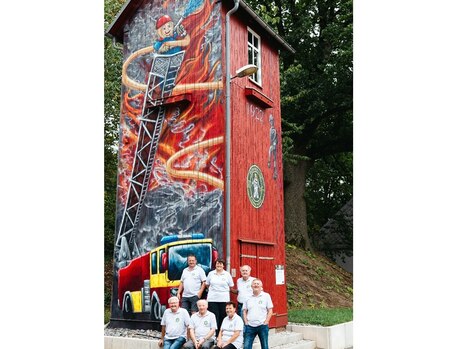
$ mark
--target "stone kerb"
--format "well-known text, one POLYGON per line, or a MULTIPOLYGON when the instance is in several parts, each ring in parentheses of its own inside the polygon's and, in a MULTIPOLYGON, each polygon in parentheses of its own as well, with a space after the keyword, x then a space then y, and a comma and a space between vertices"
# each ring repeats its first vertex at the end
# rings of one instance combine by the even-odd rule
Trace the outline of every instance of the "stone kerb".
POLYGON ((104 349, 161 349, 158 345, 158 340, 153 340, 141 339, 121 337, 113 337, 105 336, 104 343, 104 349))
POLYGON ((304 339, 315 341, 317 349, 348 349, 353 347, 353 321, 326 327, 324 326, 307 325, 289 324, 287 326, 287 331, 302 333, 304 339))

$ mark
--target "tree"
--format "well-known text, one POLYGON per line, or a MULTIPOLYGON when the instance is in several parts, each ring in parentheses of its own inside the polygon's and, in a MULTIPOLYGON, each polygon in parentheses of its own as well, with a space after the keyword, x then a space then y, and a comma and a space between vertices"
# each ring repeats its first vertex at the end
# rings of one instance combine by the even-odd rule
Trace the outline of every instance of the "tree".
MULTIPOLYGON (((104 209, 105 213, 104 217, 104 238, 105 258, 111 258, 113 254, 115 224, 117 175, 119 127, 120 103, 122 55, 120 50, 113 46, 112 40, 105 36, 104 46, 105 52, 104 57, 104 162, 104 209)), ((125 1, 123 0, 105 0, 105 28, 106 30, 125 1)))
POLYGON ((307 206, 307 221, 310 222, 308 229, 311 242, 317 249, 325 253, 328 257, 333 258, 338 255, 352 256, 352 187, 353 183, 352 164, 352 153, 340 153, 316 160, 307 173, 306 191, 305 195, 307 206))
MULTIPOLYGON (((286 241, 308 249, 312 249, 308 226, 313 226, 315 222, 307 222, 307 205, 316 204, 305 199, 304 193, 309 197, 312 177, 308 177, 309 173, 319 160, 342 154, 351 157, 353 147, 352 126, 353 91, 352 46, 352 0, 250 0, 249 2, 259 13, 296 51, 295 55, 282 51, 282 96, 283 144, 288 147, 284 151, 284 184, 286 241)), ((316 206, 309 206, 313 211, 316 206)))

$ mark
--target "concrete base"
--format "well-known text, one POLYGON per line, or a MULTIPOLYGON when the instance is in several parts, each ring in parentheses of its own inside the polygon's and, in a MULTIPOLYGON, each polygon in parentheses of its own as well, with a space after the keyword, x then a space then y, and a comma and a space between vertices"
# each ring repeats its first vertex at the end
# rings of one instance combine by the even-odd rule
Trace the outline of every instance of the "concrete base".
MULTIPOLYGON (((272 328, 269 333, 269 347, 275 349, 315 349, 316 345, 315 341, 305 340, 302 333, 285 331, 277 332, 272 328)), ((158 346, 158 339, 143 339, 123 337, 104 336, 104 349, 160 349, 158 346)), ((260 349, 261 347, 257 337, 253 345, 253 349, 260 349)))
POLYGON ((316 349, 348 349, 353 347, 353 321, 328 327, 311 325, 300 325, 290 324, 286 326, 287 331, 302 333, 304 340, 311 340, 316 342, 316 349))
POLYGON ((107 349, 161 349, 158 345, 158 340, 153 340, 132 338, 122 337, 118 337, 104 336, 104 348, 107 349))

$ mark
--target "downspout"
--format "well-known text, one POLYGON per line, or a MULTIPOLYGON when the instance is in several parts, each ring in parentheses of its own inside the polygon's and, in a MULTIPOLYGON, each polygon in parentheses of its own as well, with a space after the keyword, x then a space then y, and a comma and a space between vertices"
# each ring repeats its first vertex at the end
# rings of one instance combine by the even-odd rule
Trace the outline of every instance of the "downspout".
POLYGON ((225 188, 226 192, 226 266, 226 270, 230 273, 231 265, 231 247, 230 208, 231 205, 230 200, 230 181, 231 163, 230 165, 231 157, 231 100, 230 91, 231 87, 230 60, 230 15, 236 12, 239 6, 239 0, 234 0, 234 7, 226 14, 225 23, 225 43, 226 49, 225 53, 226 57, 226 65, 225 69, 226 73, 226 123, 225 127, 226 131, 226 166, 225 170, 226 184, 225 188))

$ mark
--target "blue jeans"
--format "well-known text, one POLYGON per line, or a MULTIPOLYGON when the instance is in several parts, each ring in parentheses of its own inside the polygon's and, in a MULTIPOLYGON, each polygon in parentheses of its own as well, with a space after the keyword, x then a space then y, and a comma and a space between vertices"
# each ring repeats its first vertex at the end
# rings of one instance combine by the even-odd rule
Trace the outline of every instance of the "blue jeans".
POLYGON ((177 349, 181 348, 186 341, 186 338, 182 337, 179 337, 175 339, 168 339, 164 338, 163 347, 165 349, 177 349))
POLYGON ((258 334, 261 346, 262 349, 269 349, 268 346, 268 335, 269 329, 268 325, 261 325, 257 327, 253 327, 249 325, 245 325, 243 335, 244 333, 244 349, 252 349, 253 343, 254 340, 257 335, 258 334))

